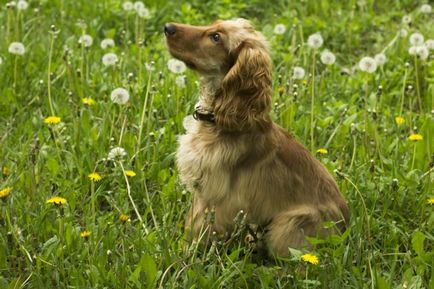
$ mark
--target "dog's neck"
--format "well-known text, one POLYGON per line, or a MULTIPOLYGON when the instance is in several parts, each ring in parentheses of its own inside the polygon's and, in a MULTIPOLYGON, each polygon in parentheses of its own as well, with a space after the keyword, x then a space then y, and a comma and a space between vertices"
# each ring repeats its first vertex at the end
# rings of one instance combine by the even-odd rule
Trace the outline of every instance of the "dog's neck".
POLYGON ((214 105, 215 99, 219 91, 221 85, 222 77, 220 76, 202 76, 200 79, 199 97, 199 101, 195 106, 196 109, 200 108, 200 110, 210 112, 214 112, 214 105))

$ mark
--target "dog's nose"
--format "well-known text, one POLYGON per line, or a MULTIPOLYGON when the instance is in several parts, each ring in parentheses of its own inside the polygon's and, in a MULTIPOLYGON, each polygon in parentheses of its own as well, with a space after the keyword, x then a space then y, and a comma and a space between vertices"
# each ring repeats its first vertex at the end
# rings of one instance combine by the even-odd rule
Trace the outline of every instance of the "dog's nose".
POLYGON ((164 27, 164 32, 166 36, 171 36, 175 34, 176 32, 176 26, 170 23, 166 23, 164 27))

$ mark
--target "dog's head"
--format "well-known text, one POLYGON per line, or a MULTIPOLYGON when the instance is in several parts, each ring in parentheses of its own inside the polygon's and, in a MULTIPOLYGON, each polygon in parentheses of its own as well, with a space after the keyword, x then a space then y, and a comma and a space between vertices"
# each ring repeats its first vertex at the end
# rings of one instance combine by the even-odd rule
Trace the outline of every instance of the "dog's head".
POLYGON ((209 26, 196 26, 172 23, 165 24, 164 29, 170 53, 176 58, 185 62, 187 66, 196 71, 203 76, 220 79, 219 88, 214 101, 214 112, 217 125, 229 130, 264 129, 271 124, 268 114, 271 103, 271 62, 268 52, 268 46, 262 34, 254 30, 249 21, 242 19, 218 21, 209 26))

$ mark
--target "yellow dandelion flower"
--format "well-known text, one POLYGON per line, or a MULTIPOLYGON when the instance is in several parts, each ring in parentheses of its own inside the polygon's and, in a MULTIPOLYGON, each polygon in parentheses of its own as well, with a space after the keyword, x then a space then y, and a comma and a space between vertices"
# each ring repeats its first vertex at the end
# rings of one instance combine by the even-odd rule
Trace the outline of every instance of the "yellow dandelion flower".
POLYGON ((302 81, 303 85, 307 86, 308 85, 308 81, 306 80, 304 80, 302 81))
POLYGON ((61 120, 61 118, 56 116, 50 116, 44 119, 44 123, 49 124, 58 124, 61 120))
POLYGON ((278 87, 278 92, 279 94, 283 94, 285 92, 285 88, 283 87, 278 87))
POLYGON ((133 177, 137 175, 136 174, 134 171, 130 170, 126 170, 125 173, 125 175, 129 177, 133 177))
POLYGON ((395 121, 397 125, 401 125, 401 124, 405 123, 405 119, 403 117, 399 116, 397 116, 396 118, 395 116, 395 121))
POLYGON ((129 220, 129 216, 124 214, 121 214, 119 217, 119 219, 123 222, 127 222, 129 220))
POLYGON ((96 182, 100 181, 102 178, 98 173, 94 172, 90 174, 89 173, 88 177, 91 181, 96 182))
POLYGON ((409 136, 408 140, 413 141, 418 141, 423 140, 423 136, 419 134, 413 134, 409 136))
POLYGON ((316 153, 323 154, 328 154, 328 150, 325 148, 321 148, 317 150, 316 149, 316 153))
POLYGON ((50 203, 60 206, 66 204, 67 204, 67 200, 64 198, 57 196, 55 196, 53 197, 49 199, 48 199, 46 203, 50 203))
POLYGON ((11 187, 7 187, 1 190, 0 191, 0 199, 6 198, 10 193, 12 190, 12 188, 11 187))
POLYGON ((3 166, 2 171, 3 176, 8 176, 10 173, 10 169, 8 167, 4 167, 3 166))
POLYGON ((91 105, 95 104, 95 101, 91 98, 82 98, 82 102, 83 104, 91 106, 91 105))
POLYGON ((427 202, 429 205, 434 205, 434 197, 430 198, 427 200, 427 202))
POLYGON ((90 237, 91 233, 90 231, 86 230, 80 233, 80 237, 85 238, 85 239, 89 237, 90 237))
POLYGON ((319 264, 319 260, 317 256, 316 256, 308 253, 303 255, 302 254, 301 258, 303 261, 311 264, 315 265, 319 264))

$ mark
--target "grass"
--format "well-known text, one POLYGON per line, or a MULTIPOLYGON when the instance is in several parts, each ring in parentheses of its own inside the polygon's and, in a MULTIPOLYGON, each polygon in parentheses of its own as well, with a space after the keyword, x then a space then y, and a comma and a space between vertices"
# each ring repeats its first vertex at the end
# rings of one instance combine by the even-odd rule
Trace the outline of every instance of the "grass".
POLYGON ((425 61, 409 54, 409 36, 418 30, 426 39, 434 37, 433 15, 420 13, 420 1, 275 1, 272 6, 266 1, 146 1, 151 15, 144 19, 122 9, 121 1, 35 1, 25 11, 0 7, 0 56, 3 60, 0 69, 0 190, 12 189, 0 202, 0 288, 406 288, 434 288, 434 206, 427 201, 433 198, 433 126, 434 64, 432 53, 425 61), (269 38, 274 65, 274 98, 273 119, 291 132, 314 153, 320 148, 326 148, 328 153, 316 155, 334 175, 351 208, 352 220, 348 230, 342 235, 323 240, 311 239, 315 247, 310 253, 293 250, 290 258, 273 262, 257 258, 239 237, 229 244, 214 242, 209 251, 202 252, 193 246, 183 250, 183 221, 192 197, 179 182, 175 165, 176 136, 183 132, 182 123, 184 116, 191 114, 197 97, 196 74, 185 71, 186 87, 180 87, 174 82, 178 76, 167 69, 168 54, 161 34, 163 23, 172 21, 206 25, 217 18, 245 17, 249 19, 269 38), (353 69, 362 57, 385 52, 388 61, 372 74, 353 69), (125 105, 113 104, 109 95, 117 87, 128 89, 130 98, 125 105), (325 40, 317 52, 305 45, 308 36, 319 31, 325 40), (318 58, 325 47, 337 56, 336 64, 325 66, 318 58), (22 57, 8 53, 8 45, 14 41, 23 42, 27 50, 22 57), (114 66, 105 68, 100 58, 109 51, 116 53, 120 61, 114 66), (123 147, 128 155, 114 160, 108 160, 108 153, 115 147, 123 147), (293 66, 303 67, 307 73, 303 80, 292 79, 293 66), (83 33, 93 36, 92 47, 79 46, 78 40, 83 33), (116 46, 103 51, 99 44, 103 38, 114 38, 116 46), (320 264, 311 264, 300 257, 306 253, 316 256, 320 264), (284 35, 273 34, 273 27, 279 23, 287 26, 284 35), (54 196, 65 198, 68 204, 58 205, 46 201, 54 196), (62 118, 58 124, 43 123, 49 115, 62 118), (419 141, 408 141, 409 136, 417 132, 424 138, 419 141), (81 99, 90 97, 96 102, 92 105, 85 105, 81 99), (411 24, 401 23, 404 15, 411 15, 411 24), (135 171, 136 177, 125 176, 126 169, 135 171), (401 28, 409 32, 407 36, 397 36, 401 28), (394 119, 399 116, 405 120, 400 125, 394 119), (87 177, 94 172, 103 179, 87 177))

